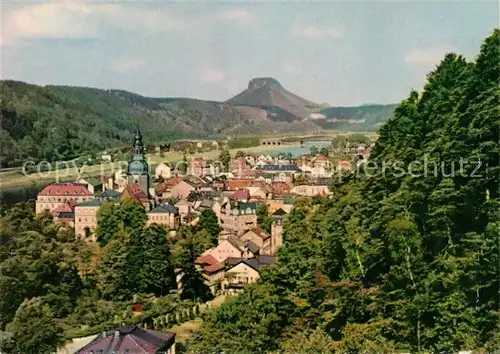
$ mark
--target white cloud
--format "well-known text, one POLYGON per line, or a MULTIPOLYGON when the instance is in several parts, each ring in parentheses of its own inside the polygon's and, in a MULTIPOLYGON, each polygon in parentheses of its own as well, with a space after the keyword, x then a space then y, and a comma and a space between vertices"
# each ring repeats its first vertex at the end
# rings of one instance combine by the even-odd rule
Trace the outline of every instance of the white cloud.
POLYGON ((331 27, 320 28, 312 26, 308 26, 306 27, 300 28, 293 31, 294 35, 299 38, 312 39, 320 40, 331 39, 338 39, 344 37, 346 31, 341 27, 331 27))
POLYGON ((45 3, 39 4, 29 5, 9 13, 4 13, 4 19, 5 23, 4 30, 4 35, 26 38, 80 38, 92 36, 94 32, 93 28, 87 24, 92 12, 91 8, 87 5, 79 3, 45 3))
POLYGON ((290 74, 298 74, 302 72, 302 69, 300 65, 293 63, 285 63, 283 67, 285 73, 290 74))
POLYGON ((199 78, 202 83, 213 83, 220 82, 224 77, 225 76, 223 72, 218 70, 212 69, 202 69, 200 73, 199 78))
POLYGON ((453 51, 451 48, 444 46, 442 47, 427 47, 419 49, 414 50, 410 52, 405 55, 405 62, 412 64, 423 64, 421 65, 437 64, 444 58, 445 54, 453 51))
POLYGON ((51 2, 53 3, 30 4, 10 12, 3 12, 4 21, 3 32, 4 41, 12 41, 16 39, 31 38, 54 38, 67 39, 90 38, 98 36, 100 31, 106 32, 110 27, 124 31, 159 32, 167 32, 187 28, 185 21, 174 17, 164 11, 157 11, 138 6, 131 6, 115 4, 77 3, 65 2, 51 2))
POLYGON ((146 61, 142 59, 138 58, 120 58, 110 64, 110 68, 115 72, 119 74, 123 74, 138 70, 146 66, 146 61))
POLYGON ((225 20, 240 21, 248 21, 253 19, 253 14, 247 11, 239 9, 232 9, 234 10, 230 10, 220 13, 219 15, 219 19, 225 20))

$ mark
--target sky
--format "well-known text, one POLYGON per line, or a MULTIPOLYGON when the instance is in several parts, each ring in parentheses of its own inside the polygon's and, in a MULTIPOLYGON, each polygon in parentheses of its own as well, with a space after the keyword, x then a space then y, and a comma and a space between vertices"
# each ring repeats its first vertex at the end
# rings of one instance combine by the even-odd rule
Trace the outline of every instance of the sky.
POLYGON ((499 24, 499 8, 497 2, 480 1, 440 2, 375 1, 349 2, 243 2, 239 1, 209 2, 117 1, 60 1, 44 2, 14 1, 1 3, 1 75, 3 79, 19 80, 42 85, 55 84, 121 89, 153 97, 188 97, 220 101, 228 99, 246 88, 250 79, 257 77, 274 77, 287 89, 311 101, 338 106, 346 106, 370 103, 397 103, 406 97, 411 89, 422 89, 427 72, 433 69, 448 51, 459 53, 472 61, 479 51, 481 43, 499 24))

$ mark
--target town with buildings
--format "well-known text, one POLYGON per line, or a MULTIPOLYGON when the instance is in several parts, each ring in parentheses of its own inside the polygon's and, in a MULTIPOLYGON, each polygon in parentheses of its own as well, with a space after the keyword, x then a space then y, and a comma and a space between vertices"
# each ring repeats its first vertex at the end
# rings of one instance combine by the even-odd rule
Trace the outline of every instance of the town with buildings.
MULTIPOLYGON (((218 218, 220 229, 217 246, 206 250, 196 261, 211 291, 229 295, 238 293, 244 286, 257 280, 262 267, 275 263, 277 251, 282 243, 283 219, 290 211, 296 197, 329 196, 328 186, 334 174, 352 168, 353 162, 344 159, 335 165, 328 157, 320 153, 293 158, 279 155, 275 156, 250 154, 232 158, 226 169, 201 157, 191 159, 183 175, 168 162, 161 162, 152 170, 146 160, 143 138, 138 127, 133 144, 132 156, 125 171, 120 170, 109 176, 82 178, 72 183, 54 183, 41 190, 36 199, 36 213, 50 212, 55 222, 68 224, 74 227, 75 235, 89 242, 97 241, 96 231, 101 205, 106 202, 117 203, 131 197, 143 206, 147 215, 147 225, 163 225, 173 236, 181 225, 196 225, 203 210, 212 210, 218 218), (261 204, 266 204, 266 209, 272 221, 269 233, 258 224, 257 209, 261 204)), ((352 150, 352 156, 359 162, 367 159, 372 148, 361 146, 352 150)))

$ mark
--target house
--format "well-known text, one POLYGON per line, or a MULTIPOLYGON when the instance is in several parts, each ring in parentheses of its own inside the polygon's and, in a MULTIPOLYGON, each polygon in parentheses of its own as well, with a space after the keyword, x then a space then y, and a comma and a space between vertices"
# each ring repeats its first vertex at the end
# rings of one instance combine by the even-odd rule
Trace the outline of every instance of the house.
POLYGON ((294 174, 299 173, 301 172, 300 168, 293 164, 270 164, 260 167, 259 169, 266 173, 275 173, 273 174, 281 173, 285 173, 294 174))
POLYGON ((92 241, 96 241, 95 231, 97 227, 97 216, 99 209, 102 204, 102 201, 98 199, 88 201, 77 204, 74 208, 75 228, 75 235, 79 235, 83 239, 87 239, 92 241))
POLYGON ((314 167, 310 169, 310 171, 311 177, 316 178, 331 178, 333 174, 333 172, 330 167, 327 169, 323 167, 314 167))
POLYGON ((166 226, 170 229, 175 229, 179 227, 180 223, 180 216, 179 211, 174 205, 166 204, 161 204, 156 207, 148 212, 147 213, 147 219, 148 217, 147 224, 148 226, 154 224, 162 225, 166 226))
POLYGON ((329 190, 328 185, 327 185, 306 184, 308 185, 299 185, 295 186, 291 189, 290 193, 302 196, 312 197, 315 196, 325 196, 329 194, 329 190))
POLYGON ((190 159, 187 173, 196 176, 203 176, 209 173, 210 171, 209 166, 208 168, 207 161, 203 158, 199 157, 199 158, 190 159))
POLYGON ((105 201, 115 202, 118 203, 119 201, 120 192, 119 192, 115 190, 108 189, 96 194, 96 196, 95 197, 100 200, 105 201))
POLYGON ((171 168, 168 163, 162 162, 161 162, 156 166, 155 171, 155 179, 159 179, 160 177, 166 180, 170 179, 172 176, 172 172, 171 168))
POLYGON ((75 352, 75 354, 106 354, 125 353, 164 354, 175 354, 175 333, 163 332, 140 328, 136 326, 123 326, 110 331, 106 331, 96 337, 89 343, 75 352))
POLYGON ((120 167, 115 173, 113 179, 112 177, 110 181, 108 181, 108 185, 107 189, 117 189, 121 192, 125 187, 128 182, 127 177, 127 173, 123 170, 120 167))
MULTIPOLYGON (((247 231, 240 236, 240 239, 245 242, 249 241, 255 245, 259 248, 258 253, 261 255, 267 255, 271 254, 271 237, 265 230, 260 227, 256 227, 247 231)), ((254 250, 250 250, 255 254, 256 253, 254 250)), ((252 247, 252 245, 249 246, 252 247)))
POLYGON ((259 160, 261 159, 257 160, 254 164, 255 169, 256 168, 260 168, 261 167, 270 164, 267 161, 263 160, 259 160))
POLYGON ((297 166, 293 164, 269 164, 256 169, 263 175, 271 175, 271 178, 274 180, 286 181, 291 182, 295 176, 297 176, 302 173, 302 170, 297 166))
POLYGON ((81 179, 76 183, 79 183, 85 185, 88 190, 92 193, 95 194, 99 192, 103 191, 103 186, 102 182, 98 179, 94 177, 88 177, 90 178, 81 179))
POLYGON ((237 293, 241 291, 243 287, 249 284, 256 282, 260 277, 260 272, 261 266, 259 262, 254 258, 252 259, 236 259, 231 261, 226 271, 224 279, 222 283, 222 288, 229 293, 237 293))
POLYGON ((250 195, 250 199, 257 200, 263 200, 267 199, 271 197, 271 193, 269 189, 266 187, 248 187, 247 190, 249 191, 250 195))
POLYGON ((313 162, 313 167, 319 168, 330 169, 332 165, 331 161, 325 155, 321 154, 317 154, 315 158, 313 159, 312 164, 313 162))
POLYGON ((352 166, 351 162, 346 160, 338 160, 336 166, 337 171, 341 171, 345 170, 347 171, 351 170, 352 166))
POLYGON ((55 183, 46 187, 37 195, 36 208, 36 214, 40 214, 45 210, 51 211, 64 204, 67 202, 73 201, 79 203, 89 200, 94 199, 94 193, 88 190, 84 184, 76 183, 55 183))
POLYGON ((225 271, 224 278, 221 285, 223 292, 231 294, 240 292, 243 287, 249 284, 256 282, 260 277, 260 271, 262 267, 275 263, 276 259, 275 257, 266 256, 264 257, 260 256, 255 258, 245 259, 228 259, 226 263, 227 266, 225 271))
POLYGON ((245 243, 237 238, 235 237, 228 237, 228 238, 219 243, 216 247, 208 250, 203 253, 202 256, 206 255, 210 255, 216 259, 217 261, 222 263, 228 258, 233 257, 242 258, 246 255, 245 243))
POLYGON ((222 203, 220 213, 220 224, 223 229, 233 231, 238 234, 241 234, 250 229, 257 226, 257 217, 256 212, 257 206, 255 202, 249 202, 247 203, 230 200, 222 203))
POLYGON ((182 181, 178 183, 170 189, 169 196, 184 199, 188 197, 188 196, 191 192, 196 190, 196 187, 189 183, 183 180, 184 181, 182 181))
POLYGON ((54 222, 57 223, 66 223, 73 227, 74 224, 74 217, 75 219, 74 210, 75 201, 71 201, 63 204, 52 210, 51 214, 52 214, 54 222))
POLYGON ((242 189, 235 192, 229 197, 230 199, 230 200, 246 202, 250 200, 250 193, 248 189, 242 189))
POLYGON ((192 208, 191 203, 184 199, 180 199, 174 206, 178 209, 181 221, 181 223, 185 223, 191 214, 191 210, 192 208))
POLYGON ((224 277, 224 273, 225 265, 209 254, 198 257, 195 262, 199 271, 201 270, 205 279, 206 283, 209 287, 211 291, 215 294, 217 290, 217 285, 221 282, 224 277))
POLYGON ((291 183, 283 181, 272 181, 271 184, 271 189, 273 198, 279 197, 283 197, 285 195, 290 193, 293 187, 291 183))
POLYGON ((141 204, 147 210, 145 211, 149 211, 151 206, 150 201, 146 194, 141 188, 139 184, 133 183, 134 184, 129 184, 125 186, 125 188, 120 195, 120 200, 124 200, 128 198, 135 200, 141 204))
POLYGON ((254 179, 229 179, 226 184, 228 190, 234 191, 247 188, 253 186, 262 185, 263 187, 264 183, 263 182, 252 180, 254 179))
POLYGON ((233 173, 235 176, 240 177, 247 175, 251 173, 250 171, 253 171, 249 165, 248 165, 246 160, 242 157, 234 159, 230 162, 229 168, 229 171, 233 173))
POLYGON ((257 162, 258 158, 258 156, 253 154, 247 154, 244 158, 247 163, 252 166, 257 162))

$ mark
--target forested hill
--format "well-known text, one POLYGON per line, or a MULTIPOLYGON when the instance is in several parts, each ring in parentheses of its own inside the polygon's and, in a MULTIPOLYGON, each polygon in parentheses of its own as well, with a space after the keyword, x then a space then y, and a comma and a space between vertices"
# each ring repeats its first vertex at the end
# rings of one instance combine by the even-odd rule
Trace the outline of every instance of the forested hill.
POLYGON ((492 352, 500 347, 499 310, 499 242, 500 227, 499 206, 499 125, 500 31, 496 30, 485 41, 475 62, 468 62, 459 55, 449 54, 430 75, 422 92, 413 92, 396 108, 395 117, 382 127, 371 158, 370 174, 349 174, 332 183, 333 199, 312 202, 305 200, 298 202, 285 221, 284 244, 278 254, 278 263, 262 271, 260 281, 246 288, 244 293, 211 314, 206 320, 190 347, 191 353, 372 353, 417 352, 452 353, 461 350, 479 350, 492 352), (396 168, 388 167, 383 175, 380 166, 385 161, 387 166, 397 162, 396 168), (459 163, 461 158, 465 161, 461 173, 459 163), (411 168, 412 175, 399 170, 411 168), (455 163, 455 173, 450 172, 455 163))
POLYGON ((83 87, 59 86, 38 86, 16 81, 0 81, 0 142, 0 167, 18 166, 28 159, 53 161, 70 159, 85 153, 94 153, 109 148, 130 144, 135 127, 138 122, 149 144, 179 138, 220 137, 235 134, 277 134, 285 132, 296 132, 300 133, 315 132, 321 128, 363 131, 376 131, 379 123, 392 117, 392 109, 385 109, 380 106, 360 113, 356 107, 346 113, 351 122, 343 121, 345 111, 337 117, 325 113, 325 119, 311 119, 300 117, 293 112, 277 106, 254 106, 236 105, 226 102, 207 101, 187 98, 151 98, 121 90, 105 90, 83 87))

